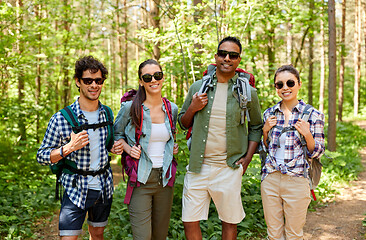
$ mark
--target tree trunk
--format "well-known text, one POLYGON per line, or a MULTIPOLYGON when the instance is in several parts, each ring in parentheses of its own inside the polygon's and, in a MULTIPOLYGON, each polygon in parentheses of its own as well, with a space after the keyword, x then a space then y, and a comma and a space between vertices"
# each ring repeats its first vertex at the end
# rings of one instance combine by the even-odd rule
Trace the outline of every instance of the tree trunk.
POLYGON ((341 43, 341 51, 340 70, 339 82, 338 97, 338 121, 342 121, 343 103, 344 95, 343 90, 344 92, 344 76, 345 64, 345 60, 344 58, 346 53, 345 52, 345 36, 346 16, 346 0, 343 0, 342 5, 342 24, 341 43))
MULTIPOLYGON (((150 18, 152 25, 154 29, 157 29, 157 34, 159 37, 160 33, 160 11, 159 6, 160 4, 160 0, 151 0, 150 4, 151 2, 150 8, 151 6, 150 18)), ((160 41, 158 41, 154 46, 153 50, 153 54, 154 58, 158 61, 159 60, 161 55, 160 46, 160 41)))
POLYGON ((287 24, 287 31, 286 44, 287 42, 286 51, 286 60, 288 64, 292 64, 292 57, 293 37, 291 32, 292 26, 292 25, 289 21, 287 24))
POLYGON ((322 2, 322 7, 320 17, 320 35, 321 39, 320 54, 320 69, 321 67, 320 76, 320 83, 319 102, 319 111, 324 112, 324 101, 325 81, 325 43, 324 24, 323 20, 324 14, 324 0, 322 2))
POLYGON ((128 84, 128 18, 127 14, 128 10, 127 5, 127 0, 124 0, 124 4, 123 2, 124 8, 124 21, 125 25, 124 38, 124 61, 123 59, 124 65, 124 85, 127 86, 128 84))
POLYGON ((313 50, 314 40, 314 35, 313 31, 314 31, 313 27, 314 9, 314 0, 310 0, 309 5, 310 25, 309 44, 309 64, 308 85, 308 103, 313 106, 313 64, 314 54, 313 50))
MULTIPOLYGON (((61 66, 62 66, 61 70, 63 74, 63 83, 62 81, 63 88, 62 103, 63 107, 69 105, 70 91, 69 71, 68 64, 69 48, 68 43, 69 45, 69 34, 64 35, 63 44, 64 51, 63 53, 61 66)), ((64 14, 63 27, 66 32, 70 32, 69 14, 67 10, 64 10, 64 14)), ((63 0, 64 8, 67 9, 68 5, 68 0, 63 0)))
MULTIPOLYGON (((16 12, 17 18, 17 22, 16 31, 17 35, 16 46, 16 50, 19 55, 19 60, 22 61, 22 55, 24 51, 24 45, 21 41, 21 38, 23 34, 22 32, 23 20, 23 16, 18 9, 21 9, 23 8, 23 1, 21 0, 17 0, 16 3, 17 8, 16 12)), ((23 71, 20 69, 19 73, 17 74, 18 86, 18 100, 20 108, 24 107, 23 106, 25 94, 24 96, 25 80, 25 79, 23 71)), ((19 114, 18 122, 20 138, 20 144, 23 145, 27 138, 26 133, 25 115, 21 112, 19 114)))
POLYGON ((269 79, 274 73, 275 69, 275 48, 274 44, 275 38, 275 30, 273 26, 269 23, 270 25, 270 29, 267 31, 269 32, 267 48, 268 62, 268 75, 269 79))
POLYGON ((354 54, 354 62, 355 72, 354 93, 354 116, 358 116, 359 106, 359 94, 361 71, 360 72, 361 60, 361 28, 362 30, 361 21, 361 0, 356 0, 355 11, 355 21, 354 42, 355 47, 354 54))
POLYGON ((336 151, 336 98, 337 100, 336 91, 337 78, 336 55, 336 31, 335 8, 335 0, 328 0, 328 14, 329 36, 329 67, 328 90, 329 94, 328 99, 328 103, 329 107, 328 114, 328 151, 336 151))
MULTIPOLYGON (((35 104, 38 110, 38 106, 40 104, 41 84, 41 66, 40 62, 41 60, 38 56, 37 61, 36 68, 36 72, 35 87, 36 85, 35 92, 35 104)), ((39 122, 40 116, 39 112, 40 111, 36 110, 36 136, 35 136, 37 143, 40 143, 40 138, 39 134, 40 128, 40 120, 39 122)), ((37 51, 38 55, 40 55, 42 51, 42 37, 41 28, 38 34, 37 33, 38 42, 37 51)), ((35 14, 38 21, 41 21, 42 15, 41 10, 42 12, 42 6, 40 5, 36 5, 35 10, 35 14)))

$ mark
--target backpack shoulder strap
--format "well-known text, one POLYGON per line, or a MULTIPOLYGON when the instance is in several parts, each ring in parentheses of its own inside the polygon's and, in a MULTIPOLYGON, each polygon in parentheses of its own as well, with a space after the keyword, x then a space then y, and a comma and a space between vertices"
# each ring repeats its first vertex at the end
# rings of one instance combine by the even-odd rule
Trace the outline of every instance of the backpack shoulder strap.
POLYGON ((74 133, 78 133, 78 131, 76 127, 80 126, 80 123, 79 123, 75 114, 71 108, 71 106, 68 106, 60 110, 61 113, 65 118, 70 125, 71 125, 74 132, 74 133))
POLYGON ((169 120, 171 128, 171 130, 174 137, 176 133, 176 127, 173 122, 172 115, 171 103, 170 102, 167 98, 163 97, 162 99, 164 104, 167 111, 167 113, 169 120))
POLYGON ((113 146, 114 142, 114 130, 112 125, 113 125, 112 111, 111 108, 105 105, 102 105, 106 113, 106 118, 107 122, 108 122, 112 123, 107 126, 108 134, 105 145, 109 151, 113 146))

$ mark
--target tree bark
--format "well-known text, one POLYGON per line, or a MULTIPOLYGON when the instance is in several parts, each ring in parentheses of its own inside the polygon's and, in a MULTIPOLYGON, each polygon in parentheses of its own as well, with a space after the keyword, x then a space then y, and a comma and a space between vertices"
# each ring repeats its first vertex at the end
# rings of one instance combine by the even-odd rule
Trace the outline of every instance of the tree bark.
POLYGON ((292 58, 293 42, 293 37, 291 32, 292 26, 292 25, 289 21, 287 24, 287 31, 286 44, 287 42, 286 49, 286 60, 288 64, 292 64, 292 58))
POLYGON ((336 59, 336 31, 335 8, 335 0, 328 0, 328 15, 329 37, 329 67, 328 90, 329 93, 328 98, 328 103, 329 107, 328 112, 328 151, 336 151, 336 98, 337 100, 336 93, 337 76, 336 59))
POLYGON ((339 80, 338 99, 338 121, 342 121, 343 104, 344 96, 344 82, 345 58, 345 36, 346 16, 346 0, 343 0, 342 5, 342 24, 341 43, 341 48, 340 73, 339 80))
MULTIPOLYGON (((21 0, 17 0, 16 5, 18 9, 16 10, 17 20, 16 32, 17 34, 16 46, 20 61, 22 61, 22 55, 24 51, 24 45, 21 41, 21 38, 23 34, 22 32, 23 20, 23 14, 20 13, 20 11, 23 7, 23 1, 21 0)), ((23 71, 20 69, 19 73, 17 74, 18 86, 18 101, 21 109, 24 102, 24 97, 25 79, 23 71)), ((19 114, 18 122, 20 138, 20 144, 23 145, 27 138, 26 129, 25 119, 25 115, 21 112, 19 114)))
POLYGON ((321 39, 320 54, 320 69, 321 67, 320 76, 320 83, 319 102, 319 111, 324 112, 324 100, 325 80, 325 43, 324 24, 323 20, 324 14, 324 0, 322 2, 322 7, 320 17, 320 35, 321 39))
POLYGON ((308 85, 308 103, 311 105, 313 105, 313 70, 314 66, 313 64, 314 54, 313 50, 314 40, 314 34, 313 32, 314 30, 312 26, 313 26, 314 6, 314 0, 310 0, 309 5, 310 24, 309 45, 309 62, 308 85))
MULTIPOLYGON (((151 0, 151 6, 150 18, 152 25, 154 29, 157 29, 157 35, 160 35, 160 11, 159 7, 160 3, 160 0, 151 0)), ((160 59, 161 55, 160 45, 160 41, 158 41, 154 46, 153 50, 153 54, 154 58, 158 61, 160 59)))
POLYGON ((361 63, 361 32, 362 28, 361 23, 361 0, 356 0, 355 11, 355 21, 354 42, 355 47, 354 52, 354 62, 355 72, 354 93, 354 116, 358 116, 359 106, 359 90, 360 86, 361 68, 360 69, 361 63))
MULTIPOLYGON (((62 84, 63 86, 62 103, 63 107, 69 105, 70 91, 69 71, 68 65, 68 61, 67 61, 69 54, 69 45, 68 47, 69 41, 69 34, 70 30, 69 15, 68 10, 64 11, 63 27, 66 32, 68 32, 69 33, 64 36, 63 43, 63 48, 64 50, 61 62, 61 70, 63 74, 63 80, 62 84)), ((63 0, 64 7, 66 10, 68 6, 68 0, 63 0)))
POLYGON ((128 84, 128 18, 127 14, 128 10, 127 5, 127 0, 124 0, 124 4, 123 2, 124 8, 124 21, 125 25, 124 36, 124 61, 123 59, 124 65, 124 85, 127 86, 128 84))

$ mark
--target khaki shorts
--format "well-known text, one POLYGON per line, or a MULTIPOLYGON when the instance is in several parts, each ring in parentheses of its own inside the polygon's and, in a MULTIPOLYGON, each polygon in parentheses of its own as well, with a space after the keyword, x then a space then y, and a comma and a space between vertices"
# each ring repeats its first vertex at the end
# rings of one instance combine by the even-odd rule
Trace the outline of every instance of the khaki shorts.
POLYGON ((208 218, 209 207, 211 198, 213 200, 219 215, 219 219, 227 223, 235 224, 239 223, 244 219, 245 215, 241 199, 241 186, 243 169, 241 164, 239 168, 233 169, 225 165, 202 164, 201 173, 195 173, 188 171, 188 165, 184 181, 183 197, 182 202, 183 207, 182 212, 182 222, 192 222, 209 219, 208 218))

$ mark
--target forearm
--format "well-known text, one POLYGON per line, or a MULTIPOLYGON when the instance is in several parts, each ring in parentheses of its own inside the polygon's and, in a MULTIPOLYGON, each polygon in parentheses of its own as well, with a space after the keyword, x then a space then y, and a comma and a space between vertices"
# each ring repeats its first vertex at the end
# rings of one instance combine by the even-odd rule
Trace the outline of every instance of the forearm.
POLYGON ((306 135, 305 138, 306 143, 308 151, 312 154, 315 148, 315 141, 311 133, 310 133, 306 135))
POLYGON ((258 145, 258 142, 253 141, 249 141, 248 146, 248 147, 247 151, 246 156, 250 157, 250 159, 252 158, 255 152, 258 145))
MULTIPOLYGON (((61 147, 56 149, 55 149, 51 151, 50 158, 51 163, 56 163, 62 159, 61 154, 61 147)), ((70 144, 65 144, 67 145, 62 146, 62 153, 64 157, 65 157, 71 153, 73 151, 70 144)))
POLYGON ((193 111, 191 106, 189 106, 187 110, 182 116, 180 120, 181 124, 186 128, 190 128, 193 124, 193 122, 194 116, 196 112, 194 110, 193 111))

